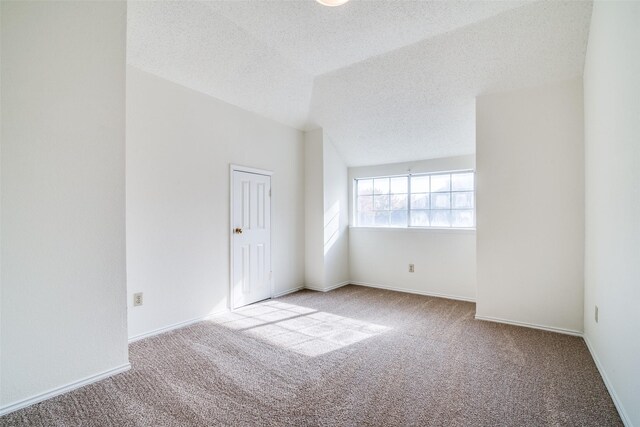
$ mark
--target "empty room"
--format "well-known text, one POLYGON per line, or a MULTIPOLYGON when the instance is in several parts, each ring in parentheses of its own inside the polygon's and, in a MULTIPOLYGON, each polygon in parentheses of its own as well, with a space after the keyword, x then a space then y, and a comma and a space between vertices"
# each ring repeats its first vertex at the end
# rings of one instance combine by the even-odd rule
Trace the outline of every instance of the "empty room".
POLYGON ((640 426, 640 1, 235 0, 184 1, 0 0, 0 426, 640 426))

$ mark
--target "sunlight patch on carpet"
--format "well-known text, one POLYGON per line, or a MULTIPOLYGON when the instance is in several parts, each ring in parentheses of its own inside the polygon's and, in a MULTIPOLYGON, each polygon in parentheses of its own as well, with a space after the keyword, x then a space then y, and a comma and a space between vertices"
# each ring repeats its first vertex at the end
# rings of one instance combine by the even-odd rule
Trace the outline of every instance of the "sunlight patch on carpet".
POLYGON ((314 357, 349 346, 380 334, 391 329, 385 326, 342 316, 306 307, 270 300, 255 304, 215 317, 211 321, 224 327, 242 332, 279 347, 287 349, 306 356, 314 357))

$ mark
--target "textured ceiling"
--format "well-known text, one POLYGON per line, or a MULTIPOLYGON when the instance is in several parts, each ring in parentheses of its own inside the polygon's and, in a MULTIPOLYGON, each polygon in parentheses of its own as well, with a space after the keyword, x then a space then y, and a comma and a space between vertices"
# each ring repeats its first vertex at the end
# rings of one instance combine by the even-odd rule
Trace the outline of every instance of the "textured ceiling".
POLYGON ((352 1, 340 7, 330 8, 322 6, 311 0, 297 1, 257 1, 213 2, 209 4, 212 9, 220 13, 258 40, 275 49, 292 63, 311 75, 317 76, 369 58, 478 21, 523 4, 523 1, 512 2, 488 1, 465 2, 455 1, 352 1))
POLYGON ((383 163, 474 153, 475 147, 475 96, 487 92, 530 86, 582 75, 591 8, 591 2, 466 2, 352 1, 341 7, 325 8, 310 0, 303 1, 157 2, 129 2, 128 61, 131 65, 300 129, 323 127, 349 166, 383 163))

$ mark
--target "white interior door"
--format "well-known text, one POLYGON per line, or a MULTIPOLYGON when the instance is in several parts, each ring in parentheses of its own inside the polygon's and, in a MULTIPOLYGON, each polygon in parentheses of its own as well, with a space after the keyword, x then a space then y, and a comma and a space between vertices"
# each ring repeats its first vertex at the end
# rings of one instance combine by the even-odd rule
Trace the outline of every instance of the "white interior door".
POLYGON ((232 222, 232 245, 233 249, 232 272, 232 308, 236 308, 271 297, 271 229, 270 225, 271 201, 271 176, 234 170, 233 177, 232 201, 233 205, 232 222))

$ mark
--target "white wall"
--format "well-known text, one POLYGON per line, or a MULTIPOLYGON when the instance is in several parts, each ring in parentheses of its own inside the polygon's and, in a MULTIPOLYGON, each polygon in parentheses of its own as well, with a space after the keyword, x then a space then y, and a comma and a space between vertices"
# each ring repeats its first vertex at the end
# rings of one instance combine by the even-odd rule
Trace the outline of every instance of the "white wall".
POLYGON ((325 291, 347 283, 349 279, 349 264, 347 167, 327 134, 321 129, 305 132, 305 228, 306 234, 305 250, 305 286, 310 289, 325 291))
MULTIPOLYGON (((350 277, 351 282, 428 295, 434 295, 466 300, 475 300, 476 290, 476 243, 475 230, 398 229, 386 228, 358 228, 352 227, 349 231, 350 277), (408 273, 409 263, 415 264, 415 273, 408 273)), ((353 187, 353 179, 366 177, 405 174, 409 170, 413 173, 475 169, 475 157, 470 155, 457 157, 365 167, 349 168, 349 188, 353 187)), ((353 192, 349 190, 350 212, 353 212, 353 192)), ((353 223, 353 213, 349 217, 353 223)))
POLYGON ((227 309, 229 288, 229 167, 231 163, 274 171, 272 182, 272 262, 275 294, 301 287, 304 283, 304 151, 303 133, 129 66, 127 72, 127 256, 129 320, 129 336, 133 337, 227 309), (144 292, 144 306, 132 307, 133 292, 144 292))
POLYGON ((324 208, 324 186, 323 133, 322 129, 316 129, 305 133, 305 271, 305 287, 322 290, 325 282, 324 267, 323 238, 324 208))
POLYGON ((495 319, 576 332, 583 331, 584 186, 583 101, 581 78, 547 86, 477 97, 476 185, 477 191, 477 317, 495 319))
POLYGON ((2 384, 0 403, 7 411, 10 405, 102 372, 127 366, 125 243, 125 66, 126 4, 121 2, 1 2, 2 61, 2 158, 1 170, 2 220, 1 262, 2 384))
MULTIPOLYGON (((3 379, 2 376, 2 303, 2 273, 1 250, 2 235, 1 231, 2 219, 1 221, 2 209, 1 198, 2 168, 1 169, 2 161, 1 153, 2 149, 2 99, 2 42, 2 8, 0 4, 0 390, 2 390, 3 379)), ((0 408, 2 405, 0 395, 0 408)))
POLYGON ((344 161, 336 149, 329 136, 325 132, 323 144, 323 173, 324 191, 323 250, 324 256, 325 288, 329 289, 346 283, 350 281, 349 260, 349 239, 348 226, 349 222, 348 203, 348 170, 344 161))
POLYGON ((584 322, 586 339, 627 425, 640 426, 640 154, 640 28, 640 2, 594 2, 584 79, 586 163, 586 238, 584 322), (596 304, 599 308, 599 322, 594 321, 594 312, 596 304))

